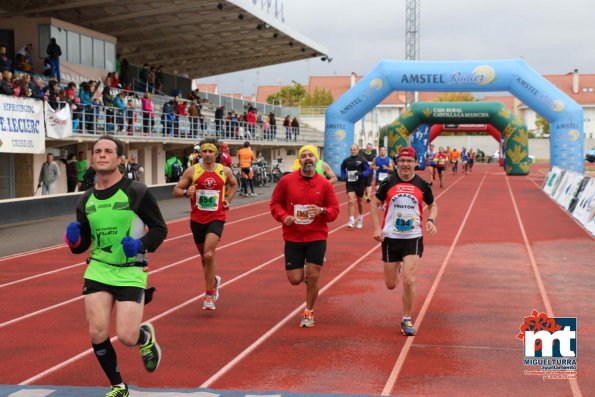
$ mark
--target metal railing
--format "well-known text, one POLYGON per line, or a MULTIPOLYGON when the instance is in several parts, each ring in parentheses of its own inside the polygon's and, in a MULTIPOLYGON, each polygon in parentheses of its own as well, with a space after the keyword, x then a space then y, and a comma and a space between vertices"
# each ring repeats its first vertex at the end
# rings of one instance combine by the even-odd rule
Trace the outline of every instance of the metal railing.
POLYGON ((310 127, 286 128, 282 126, 270 126, 264 123, 249 124, 245 122, 233 122, 227 119, 215 119, 211 117, 193 117, 185 115, 165 114, 156 110, 153 117, 148 113, 136 108, 129 108, 125 109, 102 106, 85 106, 78 110, 73 112, 73 135, 100 135, 105 133, 123 136, 166 139, 170 142, 191 140, 195 141, 210 137, 216 137, 231 143, 235 141, 240 142, 248 141, 252 142, 273 143, 311 144, 319 146, 324 144, 324 133, 310 127))

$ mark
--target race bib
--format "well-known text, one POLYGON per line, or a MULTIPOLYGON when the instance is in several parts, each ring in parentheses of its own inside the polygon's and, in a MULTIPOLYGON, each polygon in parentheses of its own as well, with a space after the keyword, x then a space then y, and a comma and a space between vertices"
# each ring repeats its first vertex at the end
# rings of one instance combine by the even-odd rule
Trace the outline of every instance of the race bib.
POLYGON ((348 181, 349 182, 356 182, 358 179, 358 171, 356 170, 354 171, 347 171, 348 181))
POLYGON ((218 190, 207 190, 201 189, 196 191, 196 205, 198 209, 206 211, 215 211, 218 209, 220 193, 218 190))
POLYGON ((415 216, 410 214, 405 214, 397 213, 393 227, 394 231, 398 233, 407 233, 412 231, 414 226, 414 222, 415 216))
POLYGON ((379 172, 378 175, 378 180, 381 181, 387 178, 388 177, 388 173, 384 172, 379 172))
POLYGON ((313 222, 314 217, 310 217, 308 213, 308 207, 309 206, 296 204, 295 206, 294 204, 294 215, 295 223, 298 224, 309 224, 313 222))

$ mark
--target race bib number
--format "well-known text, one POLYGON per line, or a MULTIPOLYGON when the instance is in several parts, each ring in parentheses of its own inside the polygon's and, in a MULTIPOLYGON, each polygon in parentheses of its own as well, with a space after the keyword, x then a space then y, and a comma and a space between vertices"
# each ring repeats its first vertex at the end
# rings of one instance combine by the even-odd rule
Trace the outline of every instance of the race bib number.
POLYGON ((294 215, 295 223, 298 224, 309 224, 313 222, 314 217, 310 217, 308 213, 308 207, 310 206, 302 205, 296 205, 298 204, 294 205, 294 215))
POLYGON ((215 211, 218 209, 220 193, 218 190, 207 190, 201 189, 196 191, 196 205, 198 209, 206 211, 215 211))
POLYGON ((382 181, 388 177, 388 173, 384 172, 379 172, 378 175, 378 180, 381 181, 382 181))
POLYGON ((358 179, 358 171, 356 170, 354 171, 347 171, 348 181, 349 182, 356 182, 358 179))
POLYGON ((397 214, 393 227, 394 231, 399 233, 403 233, 412 232, 414 225, 414 216, 406 214, 397 214))

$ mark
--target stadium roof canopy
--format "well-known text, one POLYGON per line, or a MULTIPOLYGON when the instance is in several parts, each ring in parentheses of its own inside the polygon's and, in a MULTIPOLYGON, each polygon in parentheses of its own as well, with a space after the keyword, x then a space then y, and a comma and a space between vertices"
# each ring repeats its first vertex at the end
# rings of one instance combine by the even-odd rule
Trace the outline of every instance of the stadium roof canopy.
POLYGON ((328 58, 327 49, 288 27, 284 22, 262 10, 250 0, 89 0, 2 0, 0 7, 0 18, 13 16, 26 17, 52 17, 116 37, 118 41, 118 52, 132 64, 141 65, 145 63, 163 65, 165 72, 197 78, 317 57, 324 60, 328 58))

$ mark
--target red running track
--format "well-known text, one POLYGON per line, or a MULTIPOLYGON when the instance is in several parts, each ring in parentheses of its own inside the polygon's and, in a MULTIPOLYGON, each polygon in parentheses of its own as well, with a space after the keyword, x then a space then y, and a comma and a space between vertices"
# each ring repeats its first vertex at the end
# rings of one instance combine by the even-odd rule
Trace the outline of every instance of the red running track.
MULTIPOLYGON (((595 270, 593 266, 594 239, 539 190, 544 173, 537 170, 527 177, 507 177, 494 165, 478 165, 470 176, 447 176, 447 188, 434 190, 439 204, 438 235, 424 238, 426 248, 418 275, 414 319, 419 335, 407 338, 399 333, 401 289, 385 290, 378 244, 371 237, 371 222, 367 215, 363 231, 346 229, 347 215, 343 185, 338 186, 342 214, 331 226, 326 262, 321 276, 323 289, 316 306, 316 326, 310 330, 297 328, 306 288, 290 286, 285 277, 280 226, 269 214, 267 201, 232 210, 217 255, 219 271, 223 279, 221 297, 214 313, 200 310, 204 280, 187 221, 169 222, 169 237, 157 253, 151 255, 150 284, 157 287, 156 299, 146 307, 145 319, 154 323, 164 360, 155 374, 147 375, 137 352, 115 344, 125 382, 149 388, 210 388, 226 390, 281 390, 290 392, 401 395, 495 396, 528 394, 567 396, 595 395, 595 333, 595 270), (534 309, 557 317, 578 317, 578 380, 548 380, 524 374, 522 341, 515 339, 522 321, 534 309)), ((3 355, 0 368, 1 384, 104 386, 107 382, 90 350, 80 295, 84 256, 73 256, 65 246, 0 259, 0 349, 3 355)))

